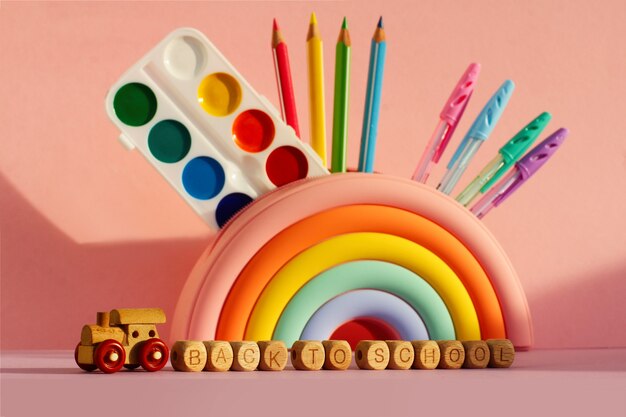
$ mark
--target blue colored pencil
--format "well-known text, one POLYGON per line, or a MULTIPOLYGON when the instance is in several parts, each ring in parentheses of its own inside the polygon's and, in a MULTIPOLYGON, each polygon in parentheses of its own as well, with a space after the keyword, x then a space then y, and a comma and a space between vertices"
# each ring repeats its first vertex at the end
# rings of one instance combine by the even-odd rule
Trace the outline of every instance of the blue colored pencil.
POLYGON ((371 42, 370 58, 364 115, 358 170, 362 172, 373 172, 376 143, 382 86, 386 49, 386 41, 382 18, 381 16, 371 42))

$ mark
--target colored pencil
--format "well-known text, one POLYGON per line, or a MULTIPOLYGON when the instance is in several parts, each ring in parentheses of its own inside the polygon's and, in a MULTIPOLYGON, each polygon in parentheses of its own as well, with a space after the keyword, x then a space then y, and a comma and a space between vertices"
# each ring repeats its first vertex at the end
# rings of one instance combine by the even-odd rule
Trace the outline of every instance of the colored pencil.
POLYGON ((358 170, 362 172, 373 172, 380 105, 386 50, 386 39, 381 16, 376 29, 371 44, 370 57, 364 114, 358 170))
POLYGON ((349 92, 350 66, 351 42, 346 18, 344 18, 336 47, 334 101, 333 124, 331 172, 346 172, 346 146, 348 130, 348 114, 349 92))
POLYGON ((299 127, 292 79, 291 75, 289 58, 287 45, 278 26, 276 19, 273 20, 272 47, 279 97, 281 108, 281 113, 284 121, 293 128, 297 136, 300 137, 299 127))
POLYGON ((327 166, 326 151, 325 115, 324 96, 323 59, 323 46, 315 14, 316 13, 312 13, 307 38, 307 50, 310 114, 311 145, 315 151, 320 157, 324 165, 327 166))

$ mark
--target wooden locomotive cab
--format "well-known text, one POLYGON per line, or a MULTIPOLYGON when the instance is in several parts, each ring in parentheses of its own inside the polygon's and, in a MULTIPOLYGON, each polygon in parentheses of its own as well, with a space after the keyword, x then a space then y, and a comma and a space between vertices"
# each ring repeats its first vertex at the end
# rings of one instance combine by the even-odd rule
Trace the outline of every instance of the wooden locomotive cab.
POLYGON ((98 369, 106 373, 118 372, 122 367, 133 369, 141 366, 148 371, 158 371, 168 362, 169 350, 167 346, 159 337, 156 325, 167 322, 163 309, 155 308, 145 309, 115 309, 110 312, 97 312, 97 323, 83 326, 81 334, 81 340, 75 351, 75 360, 79 367, 87 371, 98 369))

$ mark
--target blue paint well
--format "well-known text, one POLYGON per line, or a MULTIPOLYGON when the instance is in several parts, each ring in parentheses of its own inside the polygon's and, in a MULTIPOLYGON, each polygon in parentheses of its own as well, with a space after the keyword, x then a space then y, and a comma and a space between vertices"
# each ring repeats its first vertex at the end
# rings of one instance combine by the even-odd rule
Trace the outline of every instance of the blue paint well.
POLYGON ((197 157, 188 162, 183 171, 182 176, 182 182, 185 189, 189 194, 195 198, 202 200, 208 200, 218 195, 223 188, 225 183, 225 175, 224 170, 220 163, 212 158, 204 156, 197 157))

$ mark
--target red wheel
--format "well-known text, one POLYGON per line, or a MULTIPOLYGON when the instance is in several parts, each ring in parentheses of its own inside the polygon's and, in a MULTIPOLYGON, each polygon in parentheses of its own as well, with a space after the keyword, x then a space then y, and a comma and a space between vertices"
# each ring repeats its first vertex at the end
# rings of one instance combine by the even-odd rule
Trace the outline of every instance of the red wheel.
POLYGON ((98 345, 94 353, 94 362, 101 371, 105 373, 114 373, 118 371, 123 367, 126 357, 126 353, 123 347, 119 342, 110 339, 104 341, 98 345))
POLYGON ((74 356, 76 364, 82 369, 89 372, 93 371, 97 369, 97 366, 93 364, 83 364, 78 362, 78 349, 80 345, 80 341, 75 348, 74 356))
POLYGON ((161 340, 157 338, 146 340, 141 346, 139 354, 139 360, 143 368, 147 371, 153 372, 162 369, 167 363, 169 356, 169 350, 166 344, 161 340))

